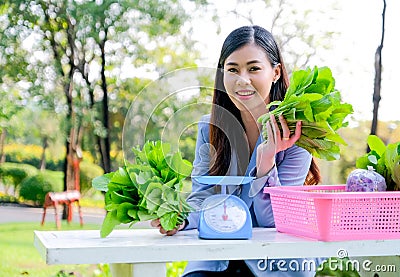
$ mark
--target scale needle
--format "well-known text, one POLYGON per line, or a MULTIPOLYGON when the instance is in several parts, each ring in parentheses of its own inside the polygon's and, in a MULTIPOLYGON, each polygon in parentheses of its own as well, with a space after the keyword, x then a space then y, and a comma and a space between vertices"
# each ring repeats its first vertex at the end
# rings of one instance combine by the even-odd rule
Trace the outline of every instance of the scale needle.
POLYGON ((224 215, 223 213, 222 218, 224 221, 228 220, 228 214, 226 212, 226 203, 224 200, 224 215))

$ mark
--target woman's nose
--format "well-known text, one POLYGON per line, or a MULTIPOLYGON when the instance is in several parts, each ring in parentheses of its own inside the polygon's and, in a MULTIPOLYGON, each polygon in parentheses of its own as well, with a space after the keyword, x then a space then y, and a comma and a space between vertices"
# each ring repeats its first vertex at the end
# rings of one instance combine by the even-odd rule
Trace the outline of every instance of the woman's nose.
POLYGON ((249 76, 245 75, 238 75, 236 82, 236 84, 241 86, 246 85, 252 84, 251 83, 251 78, 250 80, 249 76))

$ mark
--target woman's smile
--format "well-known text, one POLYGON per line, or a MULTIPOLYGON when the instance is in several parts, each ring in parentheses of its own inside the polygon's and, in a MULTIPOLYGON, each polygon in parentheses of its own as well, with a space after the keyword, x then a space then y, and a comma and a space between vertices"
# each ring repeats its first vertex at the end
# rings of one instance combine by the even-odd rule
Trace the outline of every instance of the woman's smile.
POLYGON ((236 94, 241 98, 245 97, 246 99, 255 94, 257 92, 254 90, 249 90, 245 89, 247 90, 240 90, 236 91, 236 94))

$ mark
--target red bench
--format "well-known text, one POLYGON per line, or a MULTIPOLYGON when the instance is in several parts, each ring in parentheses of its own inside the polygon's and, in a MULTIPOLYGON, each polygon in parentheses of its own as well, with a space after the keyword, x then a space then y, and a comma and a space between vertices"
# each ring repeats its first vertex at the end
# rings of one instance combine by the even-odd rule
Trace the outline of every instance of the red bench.
POLYGON ((83 221, 81 209, 79 202, 81 195, 78 190, 68 190, 70 191, 58 192, 50 192, 46 194, 45 198, 43 214, 41 225, 45 225, 44 224, 46 213, 47 208, 53 206, 55 210, 55 216, 57 229, 61 229, 61 225, 57 210, 57 206, 63 204, 67 205, 68 211, 68 215, 67 220, 69 224, 72 220, 73 213, 72 204, 75 203, 77 204, 79 213, 80 221, 80 225, 83 226, 83 221))

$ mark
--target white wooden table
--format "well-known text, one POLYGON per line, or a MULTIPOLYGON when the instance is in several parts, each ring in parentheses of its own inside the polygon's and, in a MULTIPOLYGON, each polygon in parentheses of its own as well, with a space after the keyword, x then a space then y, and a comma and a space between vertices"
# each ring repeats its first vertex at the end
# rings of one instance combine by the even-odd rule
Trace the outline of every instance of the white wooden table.
MULTIPOLYGON (((113 276, 166 276, 165 263, 174 261, 256 259, 312 257, 336 257, 339 250, 345 250, 350 257, 371 256, 400 256, 400 240, 369 240, 334 242, 325 242, 279 233, 275 229, 253 228, 253 238, 249 240, 203 240, 198 238, 197 230, 182 231, 173 236, 163 236, 155 229, 141 229, 115 230, 106 238, 100 238, 99 230, 55 231, 34 231, 34 245, 48 264, 97 264, 102 263, 111 264, 113 269, 113 276)), ((396 269, 400 271, 400 266, 396 269)))

